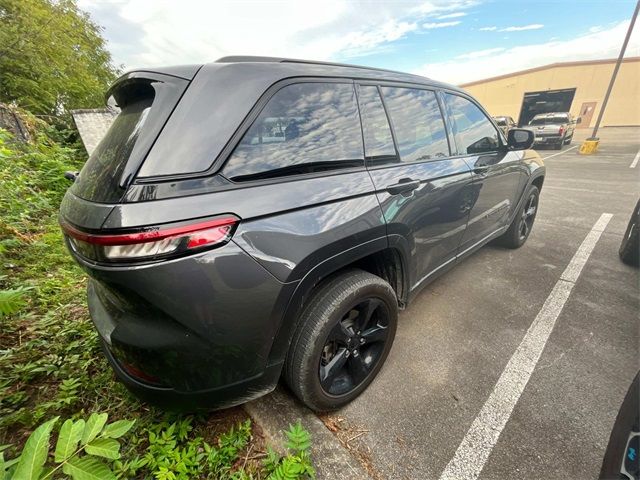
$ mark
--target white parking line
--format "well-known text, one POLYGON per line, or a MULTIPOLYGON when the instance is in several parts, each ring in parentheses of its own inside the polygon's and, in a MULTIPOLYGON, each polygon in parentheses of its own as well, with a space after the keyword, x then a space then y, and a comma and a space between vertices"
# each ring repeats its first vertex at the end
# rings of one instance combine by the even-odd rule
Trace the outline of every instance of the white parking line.
POLYGON ((635 168, 638 163, 638 162, 640 158, 640 149, 636 154, 633 161, 632 162, 629 167, 630 168, 635 168))
POLYGON ((543 161, 544 160, 560 155, 568 152, 574 149, 579 147, 576 145, 565 150, 551 155, 546 157, 543 157, 543 161))
POLYGON ((581 188, 565 187, 548 185, 544 185, 545 191, 550 189, 554 190, 571 191, 588 193, 592 195, 607 195, 630 196, 637 197, 637 194, 634 192, 628 191, 630 192, 622 191, 607 190, 593 189, 581 188))
POLYGON ((563 308, 581 272, 596 244, 611 218, 611 214, 603 213, 586 237, 559 279, 498 380, 492 392, 457 449, 453 457, 440 476, 440 480, 476 479, 480 474, 489 456, 529 380, 543 351, 557 319, 563 308))

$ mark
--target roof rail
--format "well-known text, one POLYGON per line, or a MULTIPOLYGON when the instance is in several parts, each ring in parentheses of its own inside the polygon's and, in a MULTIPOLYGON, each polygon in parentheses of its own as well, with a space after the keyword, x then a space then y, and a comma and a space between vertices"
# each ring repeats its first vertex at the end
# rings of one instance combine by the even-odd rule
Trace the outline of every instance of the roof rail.
POLYGON ((227 56, 219 59, 214 63, 230 63, 253 62, 291 63, 305 64, 331 66, 340 67, 361 69, 378 71, 408 75, 414 75, 398 71, 374 67, 370 67, 359 65, 320 61, 286 58, 279 57, 247 56, 227 56))

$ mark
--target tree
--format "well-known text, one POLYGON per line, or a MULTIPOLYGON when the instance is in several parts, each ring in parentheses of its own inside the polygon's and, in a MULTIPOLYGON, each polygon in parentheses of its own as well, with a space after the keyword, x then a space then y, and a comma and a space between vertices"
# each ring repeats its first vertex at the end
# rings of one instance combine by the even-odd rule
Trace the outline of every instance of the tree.
POLYGON ((75 0, 0 0, 0 102, 13 102, 35 114, 60 115, 74 108, 88 108, 102 106, 105 91, 119 71, 114 66, 102 35, 102 28, 93 22, 87 14, 79 9, 75 0))

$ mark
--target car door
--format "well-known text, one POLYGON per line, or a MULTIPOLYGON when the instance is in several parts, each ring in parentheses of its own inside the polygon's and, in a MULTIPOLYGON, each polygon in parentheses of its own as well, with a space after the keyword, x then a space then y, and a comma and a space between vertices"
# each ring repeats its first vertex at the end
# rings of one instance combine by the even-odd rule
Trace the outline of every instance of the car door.
POLYGON ((365 145, 366 164, 373 180, 386 223, 390 242, 401 246, 409 259, 409 280, 413 290, 441 267, 453 260, 462 237, 469 213, 468 190, 471 184, 471 171, 463 159, 451 157, 448 135, 435 91, 398 86, 361 84, 358 91, 365 145))
POLYGON ((485 112, 470 98, 445 91, 442 95, 454 136, 456 153, 466 160, 473 173, 473 185, 474 197, 466 230, 460 246, 460 251, 479 245, 500 231, 508 222, 511 213, 516 208, 519 182, 523 174, 521 160, 522 152, 509 151, 502 145, 499 134, 485 112))

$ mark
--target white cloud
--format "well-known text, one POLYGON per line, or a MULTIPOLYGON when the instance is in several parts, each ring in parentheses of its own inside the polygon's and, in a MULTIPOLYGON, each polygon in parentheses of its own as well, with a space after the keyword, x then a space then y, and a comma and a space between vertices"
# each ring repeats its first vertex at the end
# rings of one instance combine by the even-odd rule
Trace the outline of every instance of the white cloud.
MULTIPOLYGON (((449 12, 467 9, 479 4, 481 0, 452 0, 448 2, 441 2, 437 0, 431 0, 422 2, 417 6, 413 7, 410 11, 411 13, 427 15, 438 14, 443 14, 443 12, 449 12)), ((377 2, 376 5, 380 5, 377 2)))
POLYGON ((441 20, 444 19, 458 18, 463 17, 467 15, 467 13, 463 12, 456 12, 454 13, 446 14, 438 16, 437 19, 441 20))
MULTIPOLYGON (((415 73, 443 81, 454 83, 463 83, 553 63, 571 61, 611 58, 617 57, 629 23, 628 19, 601 31, 576 36, 569 40, 561 41, 552 41, 508 48, 492 54, 478 56, 476 52, 469 52, 449 61, 426 64, 419 68, 414 70, 415 73)), ((626 53, 627 57, 640 55, 640 30, 635 28, 626 53)))
POLYGON ((491 26, 487 27, 483 27, 478 30, 482 31, 493 31, 497 30, 497 27, 495 26, 491 26))
MULTIPOLYGON (((230 0, 187 0, 175 1, 157 0, 153 2, 146 0, 79 0, 80 7, 89 12, 97 23, 105 26, 105 35, 116 63, 123 63, 126 68, 191 63, 205 63, 226 55, 257 55, 280 56, 327 60, 362 56, 393 47, 392 43, 413 31, 420 31, 420 24, 446 14, 459 13, 478 4, 480 0, 406 0, 397 3, 366 0, 327 0, 319 4, 310 0, 282 0, 276 3, 259 1, 241 2, 230 0)), ((453 22, 432 22, 446 24, 453 22)))
POLYGON ((506 50, 502 47, 496 47, 498 48, 493 48, 476 51, 456 56, 455 59, 472 59, 489 56, 494 54, 506 50))
POLYGON ((423 29, 433 29, 449 27, 455 26, 460 24, 462 22, 460 21, 451 21, 449 22, 438 22, 424 23, 422 26, 423 29))
POLYGON ((530 25, 520 26, 512 26, 500 29, 499 31, 502 32, 513 32, 520 31, 535 30, 543 28, 545 26, 542 24, 528 24, 530 25))

